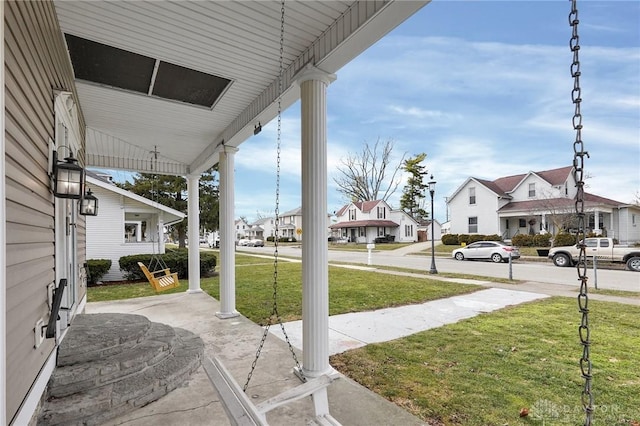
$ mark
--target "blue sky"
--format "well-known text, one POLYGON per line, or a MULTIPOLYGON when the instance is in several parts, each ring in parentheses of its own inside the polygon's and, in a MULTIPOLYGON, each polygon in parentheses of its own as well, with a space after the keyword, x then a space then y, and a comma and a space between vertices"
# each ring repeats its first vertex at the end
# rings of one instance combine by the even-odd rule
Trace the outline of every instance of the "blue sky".
MULTIPOLYGON (((486 1, 434 0, 337 73, 337 80, 327 88, 328 178, 328 212, 336 211, 347 202, 337 190, 334 180, 342 158, 361 152, 364 143, 393 140, 396 165, 404 153, 409 157, 425 151, 425 166, 437 181, 434 207, 436 219, 443 223, 447 218, 445 201, 469 176, 492 180, 500 177, 572 165, 575 134, 571 122, 574 110, 570 95, 572 90, 569 13, 571 4, 566 0, 518 0, 486 1)), ((579 0, 583 141, 591 157, 585 160, 588 192, 630 204, 640 192, 640 1, 579 0)), ((264 124, 262 132, 243 143, 236 155, 236 217, 244 216, 251 222, 259 216, 272 216, 275 210, 276 122, 264 124)), ((300 133, 300 106, 298 102, 283 112, 282 135, 280 213, 301 206, 300 133)), ((388 202, 398 209, 403 183, 388 202)), ((121 180, 126 173, 113 171, 115 180, 121 180)))
MULTIPOLYGON (((424 163, 437 182, 435 200, 435 218, 442 222, 446 219, 445 200, 470 176, 492 180, 502 176, 557 168, 572 165, 575 134, 572 127, 573 106, 570 95, 574 83, 569 72, 573 54, 568 50, 571 29, 568 23, 569 0, 532 1, 433 1, 337 73, 337 80, 327 89, 328 117, 328 211, 337 210, 346 203, 332 180, 342 157, 360 152, 364 142, 394 140, 394 156, 428 153, 424 163)), ((640 1, 583 0, 578 2, 584 144, 591 157, 586 160, 587 192, 630 203, 640 187, 640 1)), ((254 221, 257 215, 272 215, 275 207, 276 120, 264 126, 262 132, 243 143, 236 155, 236 215, 254 221)), ((298 102, 283 113, 280 213, 300 206, 300 107, 298 102)), ((388 202, 397 209, 402 185, 388 202)))

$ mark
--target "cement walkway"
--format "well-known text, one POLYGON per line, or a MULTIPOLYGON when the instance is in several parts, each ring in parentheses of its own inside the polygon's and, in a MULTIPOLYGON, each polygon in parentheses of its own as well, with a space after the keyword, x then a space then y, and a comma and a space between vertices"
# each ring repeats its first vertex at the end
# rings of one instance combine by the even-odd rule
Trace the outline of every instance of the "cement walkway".
MULTIPOLYGON (((329 317, 329 350, 331 355, 370 344, 388 341, 452 323, 484 313, 489 312, 509 306, 549 297, 548 295, 527 292, 494 288, 490 288, 473 293, 417 304, 366 312, 337 315, 329 317)), ((302 349, 302 321, 294 321, 283 324, 292 346, 302 349)), ((280 327, 271 327, 269 331, 284 341, 284 336, 280 327)))

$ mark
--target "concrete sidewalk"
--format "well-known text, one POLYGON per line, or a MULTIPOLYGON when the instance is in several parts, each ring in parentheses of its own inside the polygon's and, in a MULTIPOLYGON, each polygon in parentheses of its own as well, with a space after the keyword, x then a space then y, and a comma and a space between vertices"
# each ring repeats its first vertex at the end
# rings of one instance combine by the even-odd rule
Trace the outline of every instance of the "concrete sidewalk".
MULTIPOLYGON (((509 306, 549 297, 543 294, 495 288, 491 288, 468 294, 416 304, 365 312, 337 315, 329 317, 329 350, 331 355, 370 344, 392 340, 476 316, 481 313, 489 312, 509 306)), ((292 345, 298 349, 302 348, 302 321, 294 321, 283 324, 292 345)), ((269 331, 284 341, 284 336, 280 327, 271 327, 269 331)))

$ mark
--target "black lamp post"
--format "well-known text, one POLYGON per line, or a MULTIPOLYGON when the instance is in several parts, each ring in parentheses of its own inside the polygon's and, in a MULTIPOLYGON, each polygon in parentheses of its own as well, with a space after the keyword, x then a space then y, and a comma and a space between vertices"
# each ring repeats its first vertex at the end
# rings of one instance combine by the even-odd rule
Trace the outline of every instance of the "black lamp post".
POLYGON ((434 197, 436 181, 435 182, 432 174, 430 177, 431 180, 428 183, 428 187, 431 198, 431 265, 429 273, 432 274, 437 274, 438 272, 436 268, 435 259, 434 228, 435 230, 434 221, 434 197))

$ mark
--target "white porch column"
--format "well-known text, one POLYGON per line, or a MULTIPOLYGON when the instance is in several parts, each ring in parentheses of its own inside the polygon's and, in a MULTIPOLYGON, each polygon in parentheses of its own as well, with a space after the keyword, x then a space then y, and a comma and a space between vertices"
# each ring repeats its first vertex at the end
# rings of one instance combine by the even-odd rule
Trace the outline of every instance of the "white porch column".
POLYGON ((302 224, 304 236, 304 242, 302 246, 303 294, 302 314, 303 318, 303 359, 302 374, 306 377, 316 377, 331 370, 329 362, 328 315, 328 248, 327 233, 328 229, 327 208, 327 181, 326 88, 336 77, 313 67, 307 67, 296 78, 301 90, 302 214, 302 224))
MULTIPOLYGON (((7 417, 6 412, 6 321, 7 317, 6 302, 6 231, 5 168, 5 96, 4 89, 0 95, 0 106, 3 112, 0 118, 0 191, 0 236, 0 423, 5 422, 7 417)), ((0 24, 0 60, 4 64, 4 18, 0 24)), ((0 71, 0 84, 4 87, 4 66, 0 71)), ((4 17, 4 2, 0 2, 0 15, 4 17)))
POLYGON ((197 293, 202 292, 200 285, 200 267, 199 244, 199 175, 189 175, 187 178, 188 200, 188 239, 189 243, 188 248, 188 254, 189 288, 186 293, 197 293))
POLYGON ((594 212, 594 228, 593 232, 597 235, 600 235, 601 230, 600 229, 599 224, 599 220, 600 212, 596 209, 594 212))
POLYGON ((546 219, 546 215, 547 214, 543 213, 541 215, 541 225, 543 230, 547 230, 546 219))
POLYGON ((234 202, 234 155, 239 149, 225 145, 219 155, 219 173, 220 177, 219 196, 219 204, 220 214, 219 218, 220 244, 220 276, 220 298, 221 310, 215 314, 220 318, 231 318, 240 315, 236 310, 235 279, 235 232, 234 225, 235 221, 234 202))

